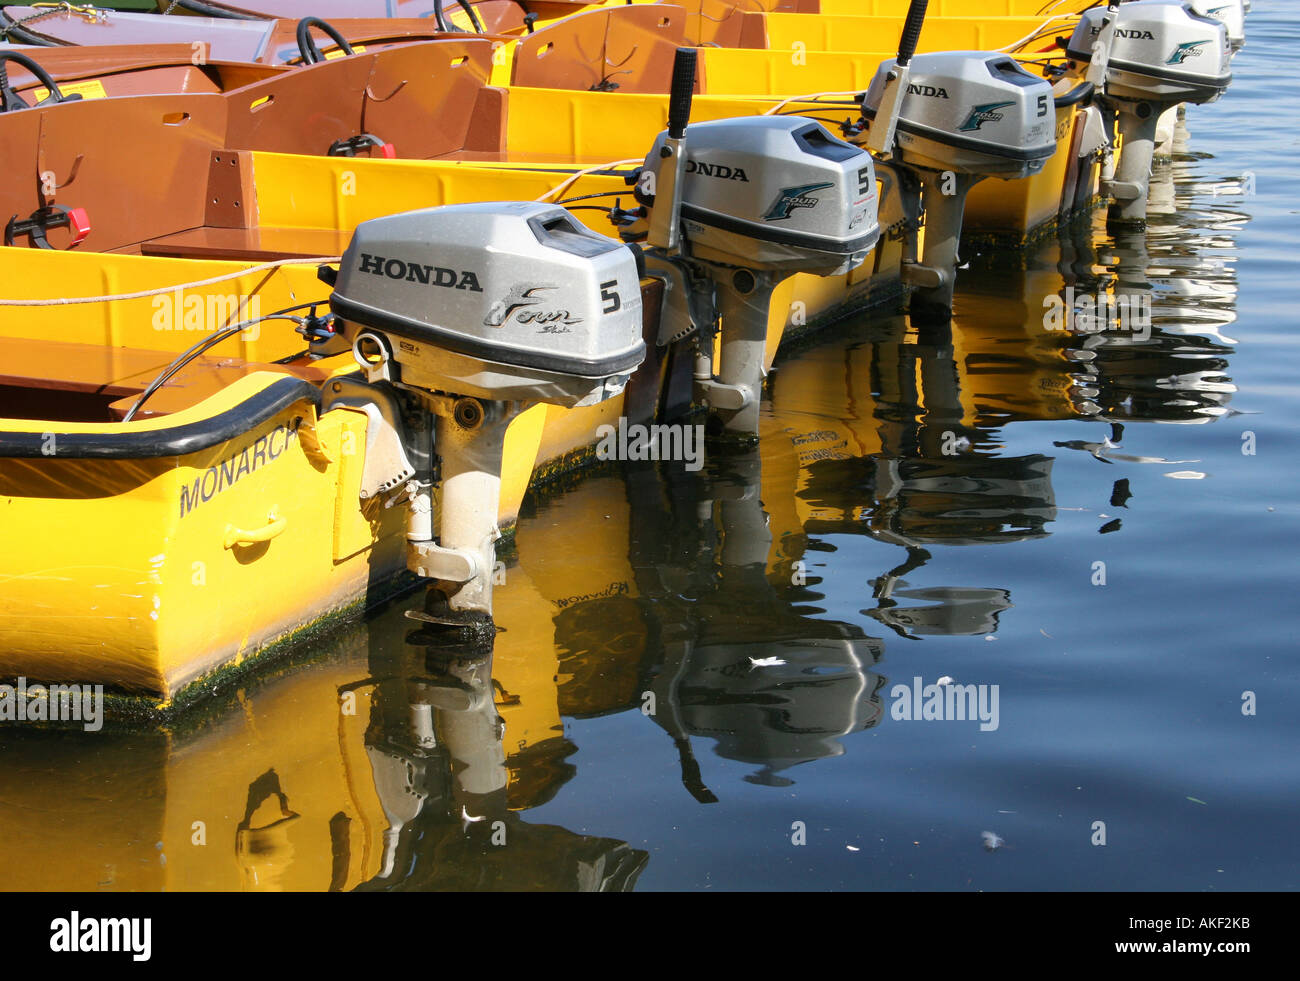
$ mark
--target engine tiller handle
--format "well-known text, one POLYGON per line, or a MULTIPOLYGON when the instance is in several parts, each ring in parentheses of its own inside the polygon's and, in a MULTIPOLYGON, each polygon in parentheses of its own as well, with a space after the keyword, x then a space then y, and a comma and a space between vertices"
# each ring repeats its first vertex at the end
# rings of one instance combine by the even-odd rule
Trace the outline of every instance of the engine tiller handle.
POLYGON ((668 136, 673 139, 682 139, 690 116, 695 83, 698 51, 693 48, 677 48, 675 56, 669 98, 668 125, 668 136))
POLYGON ((900 39, 897 61, 899 66, 906 66, 916 52, 922 28, 928 5, 928 0, 912 0, 908 10, 900 39))

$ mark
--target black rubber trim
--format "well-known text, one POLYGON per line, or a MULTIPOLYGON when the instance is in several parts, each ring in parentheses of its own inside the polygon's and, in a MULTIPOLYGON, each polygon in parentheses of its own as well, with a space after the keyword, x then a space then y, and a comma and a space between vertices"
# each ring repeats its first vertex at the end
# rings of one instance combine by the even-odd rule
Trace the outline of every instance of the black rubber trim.
MULTIPOLYGON (((1172 81, 1211 91, 1223 89, 1230 85, 1232 78, 1231 73, 1213 77, 1171 71, 1145 64, 1128 62, 1111 58, 1108 62, 1108 69, 1112 68, 1163 81, 1172 81)), ((1085 63, 1090 63, 1090 53, 1086 55, 1067 49, 1067 57, 1085 63)))
POLYGON ((986 61, 985 64, 992 78, 1021 87, 1029 87, 1043 79, 1023 69, 1013 58, 1006 58, 986 61))
MULTIPOLYGON (((1040 152, 1047 148, 1047 144, 1026 150, 1011 148, 1001 145, 959 136, 944 131, 932 129, 900 118, 897 123, 897 128, 912 135, 919 136, 956 147, 975 151, 1002 158, 1023 161, 1028 161, 1051 156, 1057 147, 1054 140, 1049 153, 1040 152)), ((874 120, 876 110, 864 107, 862 115, 869 120, 874 120)))
POLYGON ((1073 106, 1081 103, 1085 104, 1090 103, 1096 87, 1092 82, 1084 81, 1064 94, 1055 97, 1054 104, 1057 109, 1073 106))
POLYGON ((1225 75, 1210 77, 1166 70, 1162 68, 1152 69, 1152 66, 1111 59, 1108 63, 1108 68, 1114 68, 1162 80, 1169 80, 1208 90, 1226 89, 1230 84, 1232 79, 1231 72, 1225 75))
POLYGON ((783 245, 805 248, 829 254, 846 255, 872 249, 880 237, 878 225, 874 232, 845 241, 836 241, 812 234, 787 230, 765 223, 751 222, 715 213, 683 201, 681 208, 682 218, 727 231, 783 245))
POLYGON ((540 245, 585 258, 590 258, 614 252, 621 247, 619 242, 590 230, 580 224, 566 211, 559 207, 548 216, 535 216, 527 219, 527 224, 540 245))
POLYGON ((589 378, 602 378, 635 369, 645 358, 645 346, 642 340, 629 351, 602 359, 592 359, 560 356, 546 353, 520 351, 472 338, 351 300, 335 291, 330 298, 330 309, 343 320, 380 331, 395 334, 435 345, 451 352, 497 364, 589 378))
POLYGON ((861 149, 843 141, 837 139, 827 132, 817 122, 795 131, 791 134, 796 144, 808 154, 835 162, 843 162, 864 153, 861 149))
POLYGON ((48 433, 0 432, 0 458, 93 459, 150 459, 185 456, 217 446, 251 431, 295 404, 305 402, 318 410, 322 404, 319 388, 302 379, 286 376, 237 405, 215 416, 175 427, 134 432, 128 430, 91 433, 61 433, 52 425, 48 433), (46 455, 47 435, 55 436, 55 453, 46 455))

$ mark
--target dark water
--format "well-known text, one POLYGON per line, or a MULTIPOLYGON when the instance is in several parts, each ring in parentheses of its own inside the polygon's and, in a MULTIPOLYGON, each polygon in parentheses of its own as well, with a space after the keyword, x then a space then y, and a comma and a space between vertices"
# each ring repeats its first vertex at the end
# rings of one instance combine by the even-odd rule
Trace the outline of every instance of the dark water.
POLYGON ((64 856, 41 874, 10 871, 7 888, 433 888, 1254 890, 1300 887, 1297 625, 1296 411, 1297 135, 1284 105, 1300 23, 1294 4, 1257 0, 1230 94, 1218 105, 1189 109, 1190 143, 1158 176, 1151 224, 1145 235, 1108 236, 1102 215, 1022 256, 981 256, 963 273, 952 330, 915 330, 899 317, 838 327, 777 367, 757 452, 714 456, 699 474, 675 465, 590 473, 528 502, 498 608, 502 633, 492 662, 464 662, 412 635, 414 596, 345 631, 299 666, 258 682, 181 731, 123 736, 5 734, 4 847, 64 856), (1151 296, 1151 337, 1046 331, 1042 300, 1067 287, 1151 296), (943 678, 997 689, 997 722, 897 719, 894 687, 943 678), (201 847, 191 842, 193 821, 222 830, 201 847), (353 692, 358 714, 340 721, 336 701, 353 692))

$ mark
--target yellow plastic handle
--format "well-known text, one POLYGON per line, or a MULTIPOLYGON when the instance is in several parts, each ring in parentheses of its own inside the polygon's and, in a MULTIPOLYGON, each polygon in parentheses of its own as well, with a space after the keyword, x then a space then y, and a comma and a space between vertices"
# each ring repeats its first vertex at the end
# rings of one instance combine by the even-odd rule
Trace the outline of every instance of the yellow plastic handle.
POLYGON ((254 530, 244 530, 231 525, 226 526, 224 545, 225 549, 268 542, 281 534, 287 527, 287 519, 277 516, 276 511, 268 513, 268 522, 264 527, 254 530))

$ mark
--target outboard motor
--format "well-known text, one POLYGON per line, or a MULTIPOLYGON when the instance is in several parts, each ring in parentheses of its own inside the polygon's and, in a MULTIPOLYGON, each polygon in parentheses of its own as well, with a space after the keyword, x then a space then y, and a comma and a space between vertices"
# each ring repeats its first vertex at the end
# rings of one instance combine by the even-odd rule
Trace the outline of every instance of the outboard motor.
POLYGON ((626 246, 586 229, 559 206, 534 203, 485 203, 445 206, 361 222, 343 256, 330 305, 370 384, 353 393, 373 417, 367 456, 382 456, 381 476, 366 489, 385 493, 403 487, 408 497, 408 566, 421 576, 436 580, 447 599, 447 623, 460 626, 490 621, 503 443, 509 423, 526 407, 541 402, 570 407, 595 404, 619 393, 645 356, 637 257, 626 246), (406 393, 417 412, 374 409, 393 389, 406 393), (435 455, 441 494, 439 536, 434 542, 432 515, 435 455), (375 439, 396 430, 397 440, 375 439))
POLYGON ((1010 55, 985 52, 950 52, 914 55, 926 6, 925 0, 913 0, 905 23, 898 58, 882 64, 862 99, 864 135, 859 140, 890 160, 905 226, 913 233, 911 262, 905 257, 904 280, 920 288, 912 300, 912 315, 944 320, 950 315, 964 207, 971 187, 987 177, 1019 179, 1039 172, 1056 150, 1054 95, 1051 83, 1025 70, 1010 55), (925 244, 920 263, 915 262, 915 235, 923 208, 925 215, 925 244))
MULTIPOLYGON (((1229 45, 1234 56, 1246 43, 1245 16, 1250 10, 1249 0, 1190 0, 1192 10, 1198 15, 1217 20, 1224 24, 1229 45)), ((1180 0, 1166 0, 1166 2, 1180 2, 1180 0)))
POLYGON ((727 432, 756 436, 773 289, 790 276, 800 272, 826 276, 846 272, 861 263, 879 239, 876 178, 871 155, 835 137, 820 124, 802 117, 776 116, 745 117, 693 124, 686 139, 695 50, 679 49, 668 130, 661 133, 647 157, 638 182, 638 199, 644 206, 644 219, 625 224, 620 233, 629 240, 648 240, 647 268, 669 281, 661 344, 679 340, 698 330, 695 393, 709 405, 727 432), (721 316, 720 366, 713 366, 715 324, 721 316))
POLYGON ((1102 81, 1105 103, 1116 116, 1122 147, 1113 180, 1103 181, 1102 192, 1112 198, 1110 220, 1117 223, 1144 224, 1151 167, 1160 115, 1181 103, 1205 104, 1217 100, 1231 83, 1229 38, 1224 23, 1196 13, 1190 0, 1135 0, 1112 11, 1095 7, 1084 12, 1066 48, 1074 71, 1088 72, 1105 19, 1114 21, 1108 51, 1096 52, 1107 59, 1102 81))

